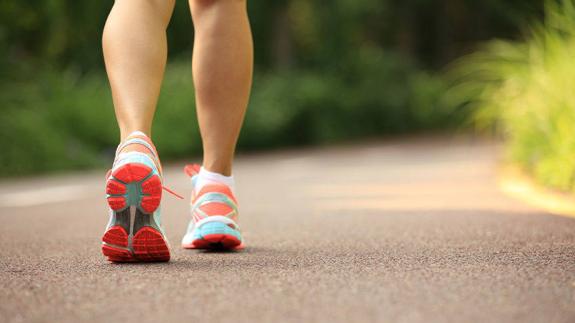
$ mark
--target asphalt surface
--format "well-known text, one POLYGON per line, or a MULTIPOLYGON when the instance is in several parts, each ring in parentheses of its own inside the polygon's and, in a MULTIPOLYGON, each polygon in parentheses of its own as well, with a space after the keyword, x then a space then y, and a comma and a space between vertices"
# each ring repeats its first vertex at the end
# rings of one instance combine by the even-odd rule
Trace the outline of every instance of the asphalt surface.
MULTIPOLYGON (((104 171, 0 182, 0 322, 383 322, 575 322, 575 219, 539 212, 501 194, 496 185, 497 146, 468 139, 423 140, 417 139, 320 149, 288 151, 240 156, 235 167, 242 226, 248 249, 237 253, 208 253, 178 248, 188 220, 188 203, 165 195, 163 204, 164 224, 172 246, 172 262, 153 264, 110 264, 100 255, 100 239, 108 217, 103 193, 104 171)), ((188 182, 178 165, 167 166, 165 183, 180 193, 189 194, 188 182)))

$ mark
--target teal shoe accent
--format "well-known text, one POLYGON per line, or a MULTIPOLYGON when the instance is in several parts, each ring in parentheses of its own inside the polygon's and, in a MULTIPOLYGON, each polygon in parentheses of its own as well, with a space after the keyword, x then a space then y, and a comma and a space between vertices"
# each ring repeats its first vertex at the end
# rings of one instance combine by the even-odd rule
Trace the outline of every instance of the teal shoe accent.
POLYGON ((235 236, 238 240, 242 241, 241 234, 239 231, 232 228, 226 224, 219 222, 208 222, 195 229, 193 235, 193 239, 204 239, 205 236, 213 234, 220 234, 235 236))
POLYGON ((141 182, 134 182, 132 183, 126 184, 126 189, 127 191, 125 197, 126 195, 126 201, 128 206, 135 206, 140 204, 141 199, 142 195, 143 195, 141 186, 141 182))

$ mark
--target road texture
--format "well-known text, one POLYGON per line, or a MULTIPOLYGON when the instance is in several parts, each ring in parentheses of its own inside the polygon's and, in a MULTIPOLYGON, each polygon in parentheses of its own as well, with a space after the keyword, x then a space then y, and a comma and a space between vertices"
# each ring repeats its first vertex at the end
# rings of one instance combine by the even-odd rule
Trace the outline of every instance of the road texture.
MULTIPOLYGON (((497 147, 486 142, 463 139, 415 139, 310 150, 287 151, 239 156, 235 170, 241 209, 241 222, 248 248, 239 253, 214 253, 182 250, 178 246, 188 220, 188 203, 165 194, 163 208, 165 227, 172 246, 172 262, 153 264, 110 264, 100 255, 100 240, 107 220, 103 171, 1 182, 0 193, 0 322, 308 322, 575 322, 575 220, 534 210, 500 194, 496 184, 497 147)), ((189 194, 188 182, 178 164, 166 167, 165 183, 180 193, 189 194)))

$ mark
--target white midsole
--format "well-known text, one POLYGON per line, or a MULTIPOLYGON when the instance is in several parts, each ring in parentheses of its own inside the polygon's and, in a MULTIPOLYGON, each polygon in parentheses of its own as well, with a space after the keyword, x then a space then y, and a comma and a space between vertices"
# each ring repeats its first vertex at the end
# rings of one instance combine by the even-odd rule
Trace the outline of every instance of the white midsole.
POLYGON ((182 240, 182 244, 188 244, 192 243, 195 230, 204 224, 212 222, 216 222, 233 225, 236 229, 237 230, 239 230, 239 226, 233 220, 228 217, 224 216, 210 216, 208 217, 203 219, 195 223, 194 228, 193 230, 185 235, 182 240))

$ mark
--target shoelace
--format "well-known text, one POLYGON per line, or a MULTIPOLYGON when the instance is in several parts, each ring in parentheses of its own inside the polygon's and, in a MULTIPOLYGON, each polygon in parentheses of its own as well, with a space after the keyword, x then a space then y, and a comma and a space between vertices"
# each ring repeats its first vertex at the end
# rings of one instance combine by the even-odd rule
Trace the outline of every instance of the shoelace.
POLYGON ((174 191, 170 189, 165 186, 162 186, 163 190, 164 190, 169 193, 178 198, 183 200, 185 198, 183 197, 174 191))

